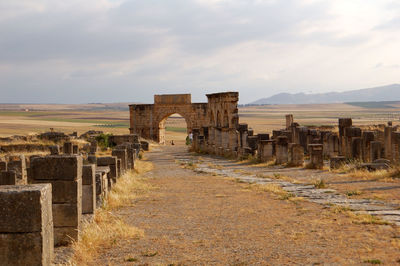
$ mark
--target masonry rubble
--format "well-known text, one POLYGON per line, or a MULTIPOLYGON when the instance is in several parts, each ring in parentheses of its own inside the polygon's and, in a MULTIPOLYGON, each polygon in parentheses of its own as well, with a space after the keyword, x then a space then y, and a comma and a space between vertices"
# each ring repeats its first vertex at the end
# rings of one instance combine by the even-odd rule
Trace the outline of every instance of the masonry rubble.
POLYGON ((53 246, 68 245, 73 241, 79 241, 82 217, 86 215, 93 215, 95 211, 106 199, 110 190, 122 173, 134 168, 141 146, 138 136, 130 134, 120 137, 116 134, 115 139, 122 139, 127 142, 121 143, 111 152, 119 156, 97 157, 95 151, 89 155, 78 155, 79 151, 75 145, 68 141, 64 142, 62 154, 58 145, 54 145, 47 148, 51 155, 33 155, 28 158, 22 155, 15 156, 9 155, 0 160, 0 210, 0 258, 2 263, 14 265, 50 265, 53 258, 53 246), (40 216, 42 220, 36 218, 40 216))

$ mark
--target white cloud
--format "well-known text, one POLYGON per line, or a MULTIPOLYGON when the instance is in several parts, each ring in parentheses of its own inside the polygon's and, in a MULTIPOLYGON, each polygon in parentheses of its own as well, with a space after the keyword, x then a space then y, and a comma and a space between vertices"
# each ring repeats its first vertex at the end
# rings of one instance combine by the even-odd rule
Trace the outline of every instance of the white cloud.
POLYGON ((229 90, 240 90, 244 102, 282 91, 298 92, 304 90, 322 91, 352 89, 399 82, 397 66, 400 59, 398 51, 400 43, 400 7, 396 1, 352 0, 192 0, 120 0, 116 1, 106 0, 69 1, 51 0, 29 0, 12 1, 0 0, 0 89, 4 101, 93 101, 127 101, 127 96, 132 95, 132 101, 151 101, 153 93, 190 91, 200 96, 204 91, 229 90), (64 90, 80 92, 84 88, 84 92, 77 96, 64 90), (112 86, 116 93, 110 96, 109 90, 112 86), (58 92, 48 96, 49 91, 58 92))

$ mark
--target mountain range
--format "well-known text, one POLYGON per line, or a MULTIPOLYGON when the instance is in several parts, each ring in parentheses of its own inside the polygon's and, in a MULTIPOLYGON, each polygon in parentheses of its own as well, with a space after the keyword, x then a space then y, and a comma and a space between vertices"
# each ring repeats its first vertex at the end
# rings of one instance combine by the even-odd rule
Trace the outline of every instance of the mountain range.
POLYGON ((365 102, 394 101, 400 101, 400 84, 393 84, 391 85, 350 91, 340 92, 333 92, 312 94, 298 93, 294 94, 288 93, 280 93, 267 98, 263 98, 250 103, 248 104, 252 105, 283 104, 306 104, 329 103, 361 102, 365 102))

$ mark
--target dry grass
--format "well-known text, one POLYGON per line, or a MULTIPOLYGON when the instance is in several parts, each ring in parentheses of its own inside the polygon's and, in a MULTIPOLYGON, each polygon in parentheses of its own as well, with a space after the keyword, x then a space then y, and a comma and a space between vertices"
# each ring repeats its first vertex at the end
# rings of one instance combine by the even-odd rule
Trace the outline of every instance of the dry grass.
POLYGON ((96 214, 93 222, 85 224, 81 236, 81 240, 73 243, 72 247, 74 251, 74 254, 71 260, 71 265, 86 265, 91 264, 101 248, 107 248, 111 247, 121 240, 128 239, 138 239, 144 236, 143 231, 135 227, 126 224, 122 219, 117 217, 110 212, 104 209, 100 209, 96 214))
POLYGON ((341 213, 346 215, 351 219, 352 223, 357 224, 371 224, 384 225, 388 225, 389 223, 376 216, 371 215, 366 213, 357 213, 353 212, 350 208, 344 206, 334 205, 331 209, 332 212, 336 214, 341 213))
POLYGON ((282 189, 283 188, 278 185, 274 184, 251 184, 247 187, 253 190, 266 192, 270 192, 278 196, 278 199, 283 200, 288 200, 296 196, 292 193, 289 193, 282 189))
POLYGON ((84 224, 81 236, 81 240, 73 243, 72 247, 74 252, 71 262, 72 265, 87 265, 92 263, 98 252, 101 248, 108 248, 116 245, 118 241, 126 239, 138 239, 144 236, 143 230, 134 227, 127 224, 119 217, 113 214, 113 211, 123 206, 130 206, 133 199, 139 195, 145 194, 152 188, 149 184, 145 183, 141 174, 151 170, 153 167, 151 163, 146 161, 136 161, 137 170, 134 172, 129 172, 122 176, 114 186, 102 208, 96 211, 93 222, 84 224))

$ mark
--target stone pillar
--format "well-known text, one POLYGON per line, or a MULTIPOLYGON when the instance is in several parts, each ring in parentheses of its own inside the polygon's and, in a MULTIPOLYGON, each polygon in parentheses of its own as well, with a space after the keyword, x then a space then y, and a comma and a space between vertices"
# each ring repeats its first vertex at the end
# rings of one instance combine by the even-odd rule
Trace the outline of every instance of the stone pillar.
POLYGON ((288 163, 288 146, 287 137, 283 136, 279 136, 277 139, 276 146, 276 164, 284 164, 288 163))
POLYGON ((51 184, 41 184, 39 185, 9 186, 0 187, 0 260, 2 265, 52 265, 54 244, 53 231, 52 198, 51 184))
POLYGON ((288 130, 291 126, 294 121, 293 116, 293 114, 287 114, 286 117, 286 129, 288 130))
MULTIPOLYGON (((116 156, 119 159, 121 159, 121 174, 125 173, 125 172, 127 168, 127 154, 126 150, 122 149, 115 149, 113 150, 112 151, 112 156, 116 156)), ((98 159, 99 161, 99 158, 98 159)))
POLYGON ((87 160, 89 164, 93 164, 97 165, 97 157, 94 155, 89 155, 87 158, 87 160))
POLYGON ((78 145, 73 145, 72 149, 73 149, 72 153, 74 154, 78 154, 79 153, 79 149, 78 145))
POLYGON ((358 160, 361 160, 362 156, 362 139, 359 137, 354 137, 356 138, 352 138, 352 145, 351 143, 352 151, 351 158, 358 160))
POLYGON ((311 144, 309 145, 310 159, 310 163, 309 168, 318 169, 322 169, 324 164, 323 163, 323 145, 321 144, 311 144))
POLYGON ((96 188, 95 171, 96 167, 93 163, 88 165, 84 165, 82 171, 82 214, 93 214, 96 208, 96 188))
POLYGON ((140 141, 141 146, 144 151, 149 151, 149 142, 147 141, 140 141))
POLYGON ((339 154, 345 156, 346 154, 346 149, 345 132, 345 128, 353 126, 352 125, 352 119, 350 118, 339 118, 339 148, 340 146, 339 154))
POLYGON ((296 167, 299 166, 303 166, 304 162, 304 149, 300 144, 292 143, 290 144, 289 145, 289 165, 292 166, 296 167))
POLYGON ((257 151, 258 143, 258 136, 248 136, 247 139, 248 146, 251 150, 251 152, 254 156, 256 149, 257 151))
POLYGON ((7 171, 7 162, 3 161, 0 161, 0 171, 7 171))
POLYGON ((373 140, 374 142, 374 132, 370 131, 364 131, 362 134, 362 160, 365 162, 370 162, 371 160, 371 149, 370 145, 373 140))
POLYGON ((393 127, 389 126, 386 126, 384 132, 384 150, 385 154, 384 155, 387 160, 393 161, 392 150, 392 137, 393 127))
POLYGON ((95 155, 98 150, 98 145, 96 140, 94 140, 90 142, 90 154, 95 155))
POLYGON ((357 137, 361 137, 361 129, 356 127, 349 127, 345 128, 345 135, 343 139, 344 143, 345 150, 345 154, 344 155, 348 158, 353 158, 352 155, 352 139, 357 137))
POLYGON ((271 140, 263 140, 259 142, 258 151, 258 157, 261 162, 265 162, 270 161, 273 159, 275 152, 275 141, 271 140))
POLYGON ((392 144, 393 150, 392 148, 393 161, 398 162, 400 162, 400 132, 393 132, 392 135, 392 144))
POLYGON ((110 170, 108 174, 109 182, 109 186, 111 187, 114 182, 115 184, 119 175, 117 167, 118 161, 117 163, 118 157, 114 156, 109 156, 107 157, 98 157, 97 160, 97 166, 102 167, 109 167, 110 170))
POLYGON ((63 152, 64 154, 68 154, 69 155, 73 153, 73 144, 70 142, 65 142, 63 146, 63 152))
POLYGON ((3 185, 16 185, 16 181, 17 179, 15 171, 0 171, 0 186, 3 185))
POLYGON ((373 141, 371 142, 370 143, 370 156, 371 162, 373 162, 381 158, 382 148, 382 143, 379 141, 373 141))
POLYGON ((16 183, 22 185, 27 184, 27 175, 26 164, 26 160, 24 155, 19 155, 21 156, 11 156, 7 165, 7 170, 10 171, 15 171, 17 179, 16 183))
POLYGON ((339 137, 335 134, 330 134, 328 138, 328 145, 329 155, 330 157, 334 157, 338 155, 339 153, 339 137))
POLYGON ((58 156, 35 157, 31 162, 30 173, 30 179, 31 183, 52 183, 52 206, 54 226, 54 241, 55 245, 65 245, 69 243, 73 240, 78 240, 81 223, 82 205, 82 156, 72 156, 60 155, 58 156))

